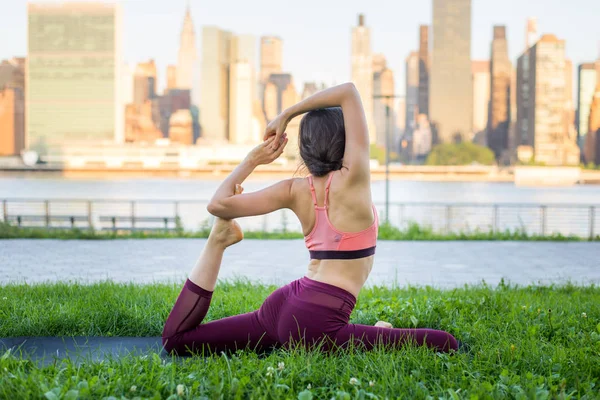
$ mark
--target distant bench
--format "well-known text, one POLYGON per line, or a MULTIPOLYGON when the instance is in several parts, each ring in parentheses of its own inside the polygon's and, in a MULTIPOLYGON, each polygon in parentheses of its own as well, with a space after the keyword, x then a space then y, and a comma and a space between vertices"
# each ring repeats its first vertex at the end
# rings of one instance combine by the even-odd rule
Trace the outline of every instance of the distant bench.
POLYGON ((75 224, 78 222, 85 222, 86 227, 90 226, 89 216, 85 215, 15 215, 5 216, 5 219, 9 222, 16 222, 18 227, 23 227, 23 223, 28 223, 26 227, 44 227, 61 229, 70 228, 75 228, 75 224), (52 226, 52 222, 70 222, 70 227, 60 226, 52 226))
POLYGON ((110 223, 111 227, 103 227, 102 230, 111 230, 115 232, 119 230, 136 231, 158 231, 156 230, 165 231, 174 231, 178 227, 176 226, 177 218, 175 217, 156 217, 134 216, 136 217, 128 216, 100 216, 98 220, 102 223, 110 223), (162 224, 162 227, 136 227, 137 222, 144 223, 162 224), (119 222, 129 224, 125 226, 117 226, 119 222))

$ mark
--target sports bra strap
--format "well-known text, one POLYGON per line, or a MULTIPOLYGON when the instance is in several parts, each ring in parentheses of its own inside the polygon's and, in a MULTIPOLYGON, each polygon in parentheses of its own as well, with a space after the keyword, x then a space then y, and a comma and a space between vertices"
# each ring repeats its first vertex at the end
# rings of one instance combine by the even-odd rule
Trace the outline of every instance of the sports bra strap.
POLYGON ((330 187, 334 172, 331 172, 328 179, 326 184, 326 188, 324 206, 327 207, 328 205, 328 200, 330 187))
POLYGON ((312 175, 309 175, 308 178, 309 183, 314 206, 317 207, 317 201, 315 189, 313 183, 312 175))

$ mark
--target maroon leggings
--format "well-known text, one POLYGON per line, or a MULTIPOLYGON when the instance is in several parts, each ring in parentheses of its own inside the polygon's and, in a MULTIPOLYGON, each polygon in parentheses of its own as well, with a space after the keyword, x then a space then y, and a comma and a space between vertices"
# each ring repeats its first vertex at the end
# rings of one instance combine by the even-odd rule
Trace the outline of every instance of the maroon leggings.
POLYGON ((444 352, 458 348, 456 339, 451 335, 443 331, 428 329, 405 329, 376 327, 349 323, 349 318, 356 302, 355 297, 341 288, 304 277, 278 289, 268 296, 259 310, 201 324, 210 306, 212 293, 187 280, 166 322, 162 335, 163 345, 167 351, 182 355, 192 353, 231 351, 247 348, 259 351, 300 343, 307 346, 320 345, 322 349, 329 350, 337 346, 344 347, 351 343, 368 351, 379 343, 386 345, 399 346, 408 343, 428 346, 444 352))

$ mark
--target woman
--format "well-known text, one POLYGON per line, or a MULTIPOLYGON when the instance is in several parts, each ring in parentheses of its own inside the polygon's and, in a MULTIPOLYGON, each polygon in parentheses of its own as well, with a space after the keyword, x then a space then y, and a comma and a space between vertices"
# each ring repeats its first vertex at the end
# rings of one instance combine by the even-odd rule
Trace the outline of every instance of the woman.
POLYGON ((348 323, 357 297, 373 266, 378 228, 378 216, 371 199, 368 130, 360 97, 354 85, 347 83, 317 93, 284 111, 267 126, 264 143, 255 148, 239 166, 220 185, 208 206, 208 211, 217 218, 201 256, 185 284, 166 322, 163 333, 165 350, 180 354, 205 350, 217 351, 251 348, 259 351, 300 342, 306 345, 318 344, 325 350, 352 343, 368 350, 378 343, 397 346, 410 342, 435 348, 441 352, 458 348, 456 339, 446 332, 427 329, 395 329, 386 323, 378 323, 375 327, 348 323), (306 276, 274 291, 257 311, 200 324, 208 310, 225 248, 241 240, 243 235, 234 218, 266 214, 284 208, 291 209, 300 220, 311 259, 306 276), (304 179, 287 179, 255 193, 242 194, 241 184, 259 164, 269 164, 281 155, 287 143, 286 127, 290 120, 305 113, 300 125, 299 144, 300 156, 311 175, 304 179))

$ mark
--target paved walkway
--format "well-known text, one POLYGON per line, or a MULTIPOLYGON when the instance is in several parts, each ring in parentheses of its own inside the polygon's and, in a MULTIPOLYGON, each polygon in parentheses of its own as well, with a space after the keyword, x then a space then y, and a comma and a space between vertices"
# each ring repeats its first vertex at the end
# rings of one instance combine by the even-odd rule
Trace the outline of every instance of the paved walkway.
MULTIPOLYGON (((516 284, 573 282, 583 284, 600 283, 600 243, 554 242, 481 242, 477 241, 413 242, 379 241, 375 265, 367 284, 406 285, 449 287, 486 282, 495 286, 502 278, 516 284)), ((38 240, 0 240, 0 284, 11 282, 77 281, 90 282, 108 279, 121 282, 181 281, 194 263, 205 243, 204 239, 175 239, 145 240, 80 241, 38 240)), ((227 250, 220 275, 221 280, 242 277, 269 283, 282 284, 303 276, 308 262, 308 254, 302 240, 246 240, 227 250)))

